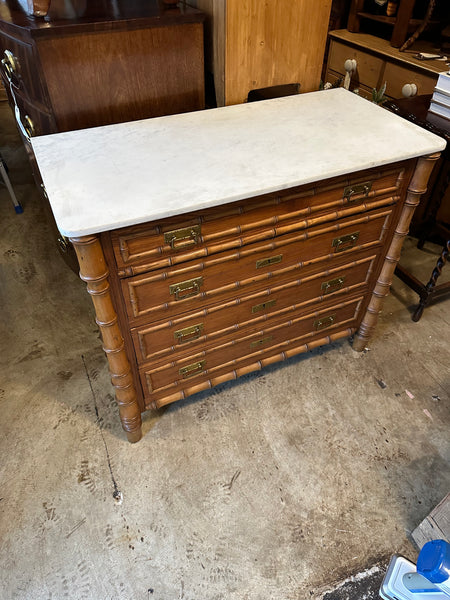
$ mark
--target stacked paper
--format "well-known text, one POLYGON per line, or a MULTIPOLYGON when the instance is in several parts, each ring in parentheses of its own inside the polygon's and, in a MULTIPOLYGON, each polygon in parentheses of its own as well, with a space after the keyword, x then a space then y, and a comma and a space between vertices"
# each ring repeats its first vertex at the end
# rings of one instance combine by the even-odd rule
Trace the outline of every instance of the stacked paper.
POLYGON ((439 116, 450 120, 450 72, 447 71, 439 74, 437 84, 434 90, 433 96, 430 104, 429 111, 439 116))

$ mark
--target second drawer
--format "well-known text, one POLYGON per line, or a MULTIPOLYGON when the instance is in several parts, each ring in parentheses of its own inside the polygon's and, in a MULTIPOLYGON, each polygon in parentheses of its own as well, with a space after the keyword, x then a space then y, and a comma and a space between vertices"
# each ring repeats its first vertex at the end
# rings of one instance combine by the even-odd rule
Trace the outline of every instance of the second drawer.
POLYGON ((345 260, 344 255, 364 248, 368 256, 382 243, 393 207, 386 207, 365 215, 310 229, 305 232, 282 236, 269 243, 250 245, 239 251, 225 252, 208 258, 203 261, 193 261, 182 268, 177 267, 146 275, 141 275, 122 280, 121 285, 128 314, 135 325, 145 322, 150 316, 154 321, 177 316, 184 312, 192 312, 236 296, 237 289, 261 289, 268 286, 267 279, 280 282, 287 279, 300 278, 305 268, 310 267, 318 274, 330 266, 325 266, 330 259, 340 259, 341 265, 345 260))

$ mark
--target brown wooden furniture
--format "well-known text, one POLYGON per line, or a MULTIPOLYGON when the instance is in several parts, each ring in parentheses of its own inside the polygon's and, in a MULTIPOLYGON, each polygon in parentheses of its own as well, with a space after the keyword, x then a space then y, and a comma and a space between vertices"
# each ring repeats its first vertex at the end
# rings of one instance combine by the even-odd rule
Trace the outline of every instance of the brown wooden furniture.
POLYGON ((7 90, 12 89, 14 97, 9 98, 19 109, 23 126, 33 135, 37 135, 196 110, 204 107, 203 50, 203 14, 189 7, 169 8, 154 0, 131 1, 120 4, 119 14, 113 11, 113 3, 103 3, 107 7, 101 16, 85 14, 76 19, 44 20, 30 17, 13 2, 0 2, 0 48, 3 60, 1 74, 7 90))
MULTIPOLYGON (((0 0, 0 33, 1 75, 25 145, 30 157, 35 179, 40 187, 40 175, 35 166, 29 140, 32 136, 110 124, 196 110, 204 108, 203 13, 189 6, 167 7, 157 0, 128 0, 124 2, 87 2, 76 17, 56 12, 60 3, 52 3, 51 21, 32 17, 14 0, 0 0)), ((67 240, 58 235, 55 228, 59 246, 69 263, 73 262, 67 240)))
POLYGON ((358 332, 353 345, 356 350, 364 349, 374 328, 383 298, 387 293, 413 210, 426 186, 426 180, 436 157, 421 160, 412 181, 414 163, 408 162, 234 203, 226 206, 83 238, 72 239, 81 265, 81 276, 92 296, 111 370, 123 426, 131 443, 141 438, 141 411, 164 405, 302 352, 358 332), (371 181, 371 192, 363 191, 366 182, 371 181), (345 196, 348 189, 356 190, 354 194, 345 196))
POLYGON ((422 249, 426 241, 434 236, 438 236, 442 243, 442 250, 428 281, 423 283, 408 269, 399 263, 396 268, 395 274, 410 287, 419 294, 420 302, 412 316, 413 321, 419 321, 425 308, 435 299, 450 294, 450 282, 438 284, 438 280, 447 261, 450 250, 450 223, 438 218, 443 198, 449 192, 450 176, 450 124, 447 120, 427 112, 432 96, 421 96, 413 99, 404 99, 400 101, 388 103, 387 108, 406 119, 423 127, 444 138, 447 142, 447 146, 442 154, 434 179, 422 217, 423 221, 419 236, 418 248, 422 249))
POLYGON ((437 81, 438 74, 444 70, 445 63, 435 60, 420 61, 411 53, 402 53, 390 45, 388 41, 366 33, 351 33, 346 30, 330 31, 330 45, 325 80, 332 83, 344 78, 346 73, 345 64, 348 59, 356 61, 356 69, 351 74, 351 90, 358 88, 360 95, 371 99, 373 88, 379 89, 386 82, 386 96, 390 99, 416 95, 432 94, 437 81))
POLYGON ((193 4, 208 14, 206 45, 206 66, 214 75, 217 106, 235 104, 245 102, 251 90, 281 85, 300 83, 302 92, 318 90, 325 48, 328 22, 331 8, 331 0, 278 0, 274 2, 262 2, 258 0, 191 0, 193 4))
POLYGON ((346 91, 341 89, 298 95, 116 126, 33 139, 33 144, 55 215, 63 232, 70 237, 78 256, 81 275, 92 297, 117 396, 122 423, 130 442, 141 437, 141 411, 169 403, 323 344, 355 334, 354 349, 364 349, 374 329, 383 299, 387 294, 413 211, 426 187, 428 176, 444 145, 443 140, 346 91), (123 164, 109 161, 118 146, 127 150, 123 164), (85 163, 79 155, 87 147, 92 163, 85 163), (376 125, 373 133, 365 130, 368 120, 376 125), (329 119, 333 119, 335 135, 330 138, 329 119), (78 180, 90 194, 80 194, 78 180), (388 146, 393 128, 397 138, 388 146))
POLYGON ((364 10, 365 0, 352 0, 347 27, 350 32, 360 32, 361 26, 361 21, 365 20, 368 21, 377 22, 392 28, 392 33, 390 42, 393 47, 401 47, 406 40, 409 32, 420 25, 421 21, 416 19, 412 19, 415 2, 415 0, 398 0, 396 13, 393 17, 386 14, 386 7, 384 7, 384 14, 378 14, 369 12, 364 10))

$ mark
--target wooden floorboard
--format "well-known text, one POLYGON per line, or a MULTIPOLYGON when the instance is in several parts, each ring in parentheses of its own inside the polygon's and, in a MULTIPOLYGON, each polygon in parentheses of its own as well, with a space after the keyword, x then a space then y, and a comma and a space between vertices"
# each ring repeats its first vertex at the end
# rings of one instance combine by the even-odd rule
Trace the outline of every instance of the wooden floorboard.
POLYGON ((450 492, 432 511, 420 524, 413 532, 412 535, 414 541, 420 549, 425 543, 434 539, 444 539, 450 543, 450 492))

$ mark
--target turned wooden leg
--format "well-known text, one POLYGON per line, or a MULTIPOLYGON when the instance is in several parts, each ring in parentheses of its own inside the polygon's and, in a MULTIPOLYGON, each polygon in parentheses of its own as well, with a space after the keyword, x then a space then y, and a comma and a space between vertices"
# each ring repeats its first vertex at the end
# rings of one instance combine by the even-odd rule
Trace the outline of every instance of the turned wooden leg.
POLYGON ((389 249, 364 317, 353 343, 353 350, 362 351, 366 346, 375 328, 384 299, 388 295, 396 265, 399 260, 404 239, 408 232, 410 223, 415 209, 419 203, 421 195, 426 192, 428 180, 434 166, 440 155, 439 153, 419 159, 415 170, 409 185, 406 200, 389 249))
POLYGON ((92 235, 78 238, 69 238, 74 246, 80 266, 80 278, 86 282, 88 292, 91 296, 96 311, 96 320, 101 332, 103 343, 103 349, 107 356, 111 378, 115 391, 121 421, 129 442, 138 442, 141 438, 141 413, 138 405, 134 383, 129 361, 125 352, 123 338, 120 331, 115 310, 112 301, 108 279, 109 274, 102 248, 98 236, 92 235))

